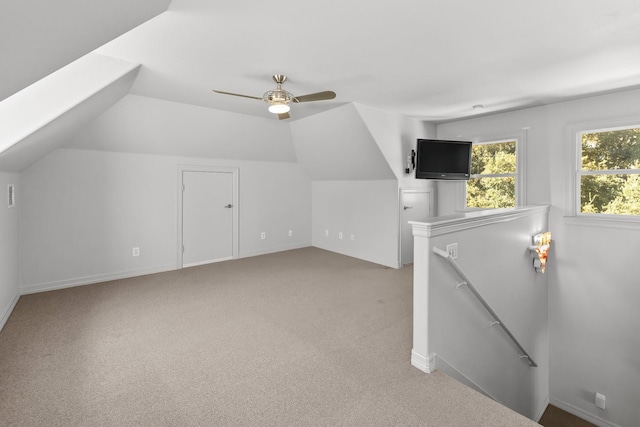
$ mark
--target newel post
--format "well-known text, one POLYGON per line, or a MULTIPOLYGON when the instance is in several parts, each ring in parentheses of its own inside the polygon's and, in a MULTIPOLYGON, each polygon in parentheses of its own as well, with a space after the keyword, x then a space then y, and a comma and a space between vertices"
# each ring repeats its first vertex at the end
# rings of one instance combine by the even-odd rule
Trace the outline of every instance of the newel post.
POLYGON ((430 242, 430 228, 429 224, 414 222, 409 222, 412 225, 414 240, 413 307, 413 346, 411 356, 411 364, 415 367, 427 373, 431 373, 435 368, 434 357, 431 353, 429 347, 429 271, 432 254, 430 242))

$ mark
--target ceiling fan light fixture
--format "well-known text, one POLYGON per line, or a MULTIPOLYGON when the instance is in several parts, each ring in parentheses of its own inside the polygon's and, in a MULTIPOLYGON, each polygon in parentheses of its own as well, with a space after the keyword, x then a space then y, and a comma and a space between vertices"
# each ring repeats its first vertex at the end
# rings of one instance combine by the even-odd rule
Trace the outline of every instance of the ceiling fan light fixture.
POLYGON ((272 113, 277 114, 281 114, 286 113, 290 111, 290 106, 284 103, 277 103, 269 106, 268 110, 272 113))
POLYGON ((282 88, 282 85, 287 79, 285 75, 278 74, 271 76, 276 84, 276 89, 265 92, 263 96, 259 97, 217 90, 214 89, 213 91, 220 94, 236 96, 253 99, 260 100, 267 104, 269 112, 277 115, 280 120, 286 119, 290 118, 289 114, 291 102, 296 103, 334 99, 337 95, 332 91, 324 91, 295 97, 290 93, 282 88))

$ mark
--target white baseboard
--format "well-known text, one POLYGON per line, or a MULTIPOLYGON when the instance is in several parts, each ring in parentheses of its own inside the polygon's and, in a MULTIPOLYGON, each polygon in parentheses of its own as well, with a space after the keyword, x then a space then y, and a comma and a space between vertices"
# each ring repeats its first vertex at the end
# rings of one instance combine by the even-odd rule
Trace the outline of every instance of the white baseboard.
POLYGON ((426 373, 432 373, 435 369, 435 359, 433 354, 428 358, 423 355, 416 352, 412 349, 411 356, 411 364, 418 369, 426 373))
MULTIPOLYGON (((19 294, 23 295, 80 286, 121 279, 176 270, 177 268, 176 263, 167 265, 127 271, 90 276, 29 285, 21 286, 19 294)), ((254 251, 240 253, 239 258, 255 256, 309 247, 311 245, 304 243, 290 245, 266 248, 254 251)))
POLYGON ((0 319, 0 331, 3 329, 10 316, 18 301, 21 295, 17 294, 16 294, 12 302, 7 308, 7 309, 3 314, 2 312, 2 316, 0 319))
POLYGON ((622 427, 619 425, 605 420, 572 405, 556 399, 551 399, 550 404, 559 408, 574 415, 587 421, 597 426, 602 427, 622 427))
POLYGON ((111 273, 57 281, 45 283, 21 286, 20 290, 22 295, 49 291, 104 282, 163 272, 175 270, 177 266, 174 264, 147 268, 114 273, 111 273))

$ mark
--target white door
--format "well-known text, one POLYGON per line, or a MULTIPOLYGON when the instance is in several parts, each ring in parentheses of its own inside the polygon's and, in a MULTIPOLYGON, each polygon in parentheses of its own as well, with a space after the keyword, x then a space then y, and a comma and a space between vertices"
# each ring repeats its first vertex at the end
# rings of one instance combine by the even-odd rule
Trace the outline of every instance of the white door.
POLYGON ((421 190, 402 190, 401 197, 401 216, 402 220, 401 231, 401 259, 402 265, 413 264, 414 244, 414 240, 412 232, 412 227, 408 221, 414 221, 423 222, 433 215, 431 208, 432 203, 431 196, 431 192, 429 189, 421 190))
POLYGON ((233 174, 225 172, 209 172, 183 171, 182 180, 183 185, 182 202, 182 243, 183 247, 182 266, 186 267, 230 259, 233 257, 233 209, 233 174))

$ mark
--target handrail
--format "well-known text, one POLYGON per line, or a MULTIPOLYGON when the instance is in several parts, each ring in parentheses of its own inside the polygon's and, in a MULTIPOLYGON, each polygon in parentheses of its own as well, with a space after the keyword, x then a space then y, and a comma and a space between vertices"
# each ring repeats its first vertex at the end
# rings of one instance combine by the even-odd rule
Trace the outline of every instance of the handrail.
POLYGON ((445 251, 436 247, 433 247, 433 252, 446 260, 463 280, 464 281, 458 285, 466 285, 495 320, 490 325, 498 324, 515 344, 522 354, 519 358, 526 358, 530 366, 537 367, 538 366, 529 354, 504 323, 498 315, 481 295, 455 260, 445 251))

